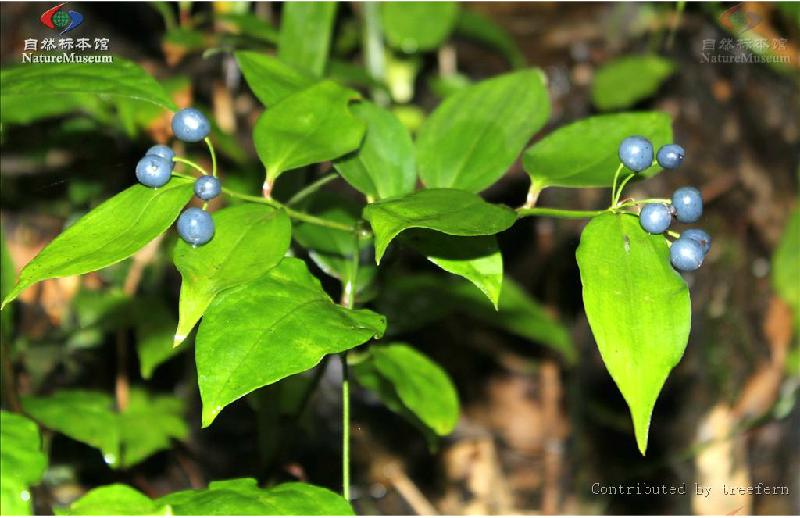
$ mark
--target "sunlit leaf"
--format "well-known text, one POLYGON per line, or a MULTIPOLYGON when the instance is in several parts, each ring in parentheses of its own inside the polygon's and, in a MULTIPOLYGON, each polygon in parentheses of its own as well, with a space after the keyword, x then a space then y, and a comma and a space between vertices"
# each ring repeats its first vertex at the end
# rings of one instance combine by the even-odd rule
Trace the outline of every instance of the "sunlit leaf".
POLYGON ((685 282, 670 264, 668 241, 661 235, 651 235, 642 229, 637 218, 629 215, 606 214, 592 219, 583 232, 577 254, 581 277, 585 310, 604 363, 630 408, 637 444, 643 456, 647 447, 651 417, 656 401, 669 373, 682 357, 687 344, 691 322, 691 309, 689 292, 685 282))

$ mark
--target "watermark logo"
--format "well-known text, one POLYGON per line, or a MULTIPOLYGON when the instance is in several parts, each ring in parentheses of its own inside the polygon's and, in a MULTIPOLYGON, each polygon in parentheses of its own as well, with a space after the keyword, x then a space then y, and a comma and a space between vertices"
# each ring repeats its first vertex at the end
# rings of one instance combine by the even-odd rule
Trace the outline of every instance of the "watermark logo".
POLYGON ((113 63, 109 37, 81 37, 63 36, 83 24, 84 16, 77 11, 65 9, 66 3, 60 3, 46 10, 40 17, 41 24, 60 33, 56 37, 32 38, 25 38, 21 59, 22 63, 113 63))
POLYGON ((40 16, 40 20, 43 25, 51 29, 58 30, 62 35, 73 30, 82 24, 84 19, 83 15, 77 11, 61 9, 66 3, 62 3, 48 9, 40 16))

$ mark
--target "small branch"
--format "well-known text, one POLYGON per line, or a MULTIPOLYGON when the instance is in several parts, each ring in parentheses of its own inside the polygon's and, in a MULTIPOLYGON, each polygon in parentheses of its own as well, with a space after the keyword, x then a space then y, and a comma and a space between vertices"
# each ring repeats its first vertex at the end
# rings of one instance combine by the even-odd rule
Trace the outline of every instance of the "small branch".
POLYGON ((345 500, 350 500, 350 415, 349 375, 347 360, 347 352, 345 351, 340 355, 342 367, 342 373, 343 377, 341 391, 342 389, 342 494, 345 500))
POLYGON ((650 198, 652 199, 632 200, 623 202, 616 205, 615 208, 623 208, 642 205, 647 204, 668 204, 672 202, 672 200, 667 198, 650 198))
MULTIPOLYGON (((328 228, 338 230, 349 232, 353 232, 357 230, 355 227, 319 217, 300 211, 291 208, 271 198, 262 197, 244 194, 223 187, 222 191, 228 196, 253 203, 259 203, 268 205, 285 210, 288 216, 293 219, 328 228)), ((204 170, 192 162, 181 158, 176 157, 174 160, 194 167, 206 174, 204 170)), ((193 176, 178 172, 173 172, 174 176, 187 179, 194 179, 193 176)))
MULTIPOLYGON (((128 354, 128 340, 127 329, 118 329, 116 335, 116 355, 117 359, 115 385, 115 398, 118 411, 123 412, 127 409, 129 401, 129 379, 127 370, 128 354)), ((123 293, 130 298, 134 296, 141 281, 145 268, 155 257, 160 244, 163 239, 163 234, 154 239, 134 255, 132 264, 126 276, 123 286, 123 293)))
MULTIPOLYGON (((343 496, 346 500, 350 500, 350 404, 349 381, 349 372, 347 360, 347 351, 343 351, 340 356, 342 367, 342 461, 342 472, 343 496)), ((350 274, 342 287, 341 304, 348 309, 353 309, 355 302, 355 281, 357 277, 360 259, 358 251, 359 239, 358 229, 354 229, 352 236, 356 245, 356 250, 353 254, 350 274)))
POLYGON ((204 140, 208 147, 212 162, 212 176, 217 178, 217 160, 215 150, 211 141, 209 137, 206 137, 204 140))
POLYGON ((266 178, 262 185, 262 194, 263 198, 268 199, 272 199, 271 196, 272 188, 273 190, 274 181, 266 178))
POLYGON ((534 183, 532 183, 527 194, 525 204, 521 207, 525 209, 533 208, 536 204, 540 194, 543 189, 534 183))
POLYGON ((286 205, 291 206, 298 204, 300 202, 316 192, 325 185, 336 179, 339 176, 335 173, 331 173, 320 178, 299 191, 289 199, 286 205))
MULTIPOLYGON (((189 166, 201 173, 201 175, 207 176, 209 174, 205 169, 195 162, 188 159, 176 156, 172 158, 174 162, 181 163, 189 166)), ((173 172, 174 175, 181 177, 190 179, 194 179, 193 176, 180 173, 176 172, 173 172)))
POLYGON ((519 217, 538 216, 548 216, 566 219, 578 219, 591 218, 609 212, 607 209, 601 210, 572 210, 542 207, 526 208, 522 207, 517 210, 519 217))
POLYGON ((437 510, 414 483, 400 467, 396 462, 392 462, 384 471, 387 480, 411 507, 415 514, 423 516, 434 516, 439 514, 437 510))
POLYGON ((611 202, 612 206, 617 198, 617 182, 620 174, 624 166, 621 161, 614 175, 612 185, 611 202))
POLYGON ((614 199, 612 205, 618 204, 623 191, 628 182, 636 176, 636 174, 632 173, 625 178, 620 185, 618 189, 614 199))

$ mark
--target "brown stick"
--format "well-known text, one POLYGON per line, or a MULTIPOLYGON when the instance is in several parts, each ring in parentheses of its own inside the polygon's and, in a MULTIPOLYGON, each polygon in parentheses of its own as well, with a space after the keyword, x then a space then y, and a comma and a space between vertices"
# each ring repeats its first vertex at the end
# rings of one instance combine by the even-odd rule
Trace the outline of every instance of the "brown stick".
POLYGON ((397 462, 391 462, 385 469, 385 476, 387 481, 402 497, 411 507, 417 515, 426 515, 430 516, 439 514, 436 509, 413 482, 400 467, 397 462))
POLYGON ((541 397, 545 428, 544 470, 542 494, 542 514, 549 515, 559 514, 561 463, 562 447, 560 430, 561 426, 560 403, 562 395, 561 381, 557 364, 552 360, 547 360, 542 363, 540 372, 541 388, 541 397))
MULTIPOLYGON (((123 412, 127 409, 129 401, 129 379, 127 370, 128 354, 128 339, 126 330, 121 329, 116 332, 116 366, 115 393, 116 405, 119 412, 123 412)), ((132 298, 138 289, 146 266, 154 259, 160 244, 164 238, 163 234, 149 243, 134 255, 132 264, 123 284, 123 292, 127 297, 132 298)))

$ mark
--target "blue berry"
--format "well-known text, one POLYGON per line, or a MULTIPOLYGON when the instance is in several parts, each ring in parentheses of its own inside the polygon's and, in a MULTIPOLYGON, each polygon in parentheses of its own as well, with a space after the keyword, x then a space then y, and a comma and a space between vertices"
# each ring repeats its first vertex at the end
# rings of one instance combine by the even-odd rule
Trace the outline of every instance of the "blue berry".
POLYGON ((210 131, 210 124, 207 118, 198 110, 194 108, 185 108, 175 113, 172 119, 172 128, 175 135, 179 140, 186 142, 198 142, 207 137, 210 131))
POLYGON ((672 214, 669 207, 664 204, 658 204, 654 203, 645 205, 641 210, 640 215, 640 223, 643 229, 652 234, 660 234, 668 229, 672 221, 672 214))
POLYGON ((173 159, 175 155, 174 151, 170 148, 166 146, 162 145, 155 145, 147 150, 146 155, 154 155, 159 156, 163 158, 169 162, 174 166, 173 159))
POLYGON ((640 172, 646 169, 652 165, 653 157, 653 147, 650 141, 644 137, 640 136, 631 136, 624 139, 619 147, 619 157, 624 166, 635 172, 640 172))
POLYGON ((681 234, 681 238, 691 239, 697 242, 701 245, 703 252, 703 256, 707 255, 709 251, 711 246, 712 240, 709 234, 704 231, 700 229, 688 229, 681 234))
POLYGON ((701 217, 703 210, 703 206, 701 194, 695 187, 683 187, 678 189, 673 193, 672 200, 672 204, 675 208, 676 217, 680 223, 694 223, 701 217))
POLYGON ((178 232, 182 239, 193 246, 203 245, 210 241, 214 234, 214 223, 212 218, 209 213, 196 207, 192 207, 184 211, 180 216, 177 223, 178 232))
POLYGON ((673 266, 678 270, 686 272, 697 270, 702 265, 704 257, 702 245, 696 241, 682 236, 682 237, 673 242, 670 248, 670 259, 673 266))
POLYGON ((146 186, 156 188, 163 186, 169 181, 171 175, 172 163, 161 157, 156 155, 147 155, 138 161, 136 168, 136 176, 140 183, 146 186))
POLYGON ((208 174, 197 179, 194 185, 194 191, 196 196, 201 199, 207 201, 212 199, 219 195, 221 191, 221 185, 218 179, 208 174))
POLYGON ((666 169, 674 169, 680 166, 684 158, 684 149, 680 146, 676 144, 671 144, 660 147, 656 157, 659 164, 662 167, 666 169))

